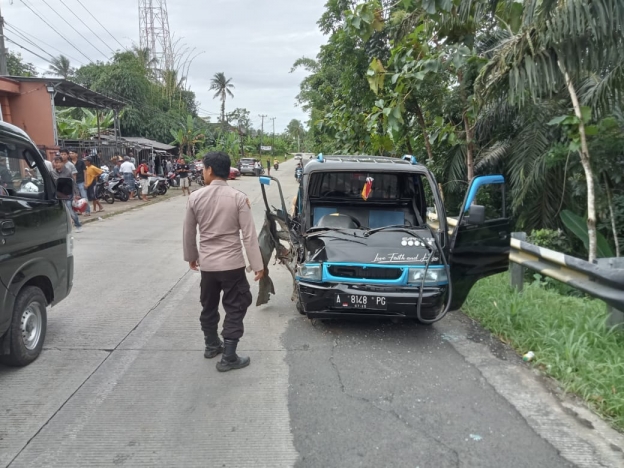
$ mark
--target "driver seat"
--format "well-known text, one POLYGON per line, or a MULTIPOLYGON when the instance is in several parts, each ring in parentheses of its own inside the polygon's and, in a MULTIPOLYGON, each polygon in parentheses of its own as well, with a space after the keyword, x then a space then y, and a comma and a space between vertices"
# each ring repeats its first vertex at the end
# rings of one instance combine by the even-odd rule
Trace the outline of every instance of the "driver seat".
POLYGON ((357 229, 358 227, 355 221, 350 215, 337 213, 331 213, 321 217, 316 226, 323 228, 353 229, 357 229))

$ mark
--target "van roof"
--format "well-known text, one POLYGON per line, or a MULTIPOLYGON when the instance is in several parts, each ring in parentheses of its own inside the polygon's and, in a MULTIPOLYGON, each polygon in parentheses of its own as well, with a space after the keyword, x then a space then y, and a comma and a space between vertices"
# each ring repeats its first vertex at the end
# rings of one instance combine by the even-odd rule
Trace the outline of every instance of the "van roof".
POLYGON ((379 156, 360 155, 356 156, 342 155, 324 155, 322 162, 317 159, 308 162, 304 167, 304 173, 321 172, 346 171, 396 172, 426 173, 430 171, 424 166, 419 164, 413 164, 409 161, 398 158, 379 156))

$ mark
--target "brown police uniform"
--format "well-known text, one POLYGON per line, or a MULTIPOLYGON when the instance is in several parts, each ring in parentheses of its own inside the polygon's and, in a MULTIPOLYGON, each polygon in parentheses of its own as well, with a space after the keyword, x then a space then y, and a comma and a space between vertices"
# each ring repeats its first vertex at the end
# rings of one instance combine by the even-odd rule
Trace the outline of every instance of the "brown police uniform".
POLYGON ((253 301, 245 271, 245 261, 242 250, 241 237, 250 265, 254 272, 263 270, 263 264, 251 211, 245 194, 231 187, 224 181, 214 181, 208 186, 191 194, 188 201, 183 234, 184 259, 188 262, 198 261, 201 272, 201 294, 200 301, 203 308, 200 318, 201 327, 205 335, 216 332, 220 318, 218 310, 221 291, 223 294, 222 304, 226 314, 222 334, 224 339, 237 340, 243 335, 244 329, 243 322, 247 309, 253 301), (199 231, 199 250, 197 246, 197 231, 199 231))

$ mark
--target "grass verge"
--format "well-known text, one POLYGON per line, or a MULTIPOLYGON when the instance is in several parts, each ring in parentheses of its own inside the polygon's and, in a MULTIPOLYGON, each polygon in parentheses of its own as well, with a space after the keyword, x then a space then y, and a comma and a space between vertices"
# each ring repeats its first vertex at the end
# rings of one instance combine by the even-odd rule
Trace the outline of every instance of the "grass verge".
POLYGON ((463 311, 522 354, 532 350, 536 356, 534 363, 544 372, 558 380, 566 392, 574 393, 585 400, 592 408, 620 430, 624 432, 624 333, 606 326, 607 313, 603 301, 561 295, 538 281, 526 286, 522 293, 518 293, 509 286, 509 274, 503 273, 480 281, 472 290, 463 311))

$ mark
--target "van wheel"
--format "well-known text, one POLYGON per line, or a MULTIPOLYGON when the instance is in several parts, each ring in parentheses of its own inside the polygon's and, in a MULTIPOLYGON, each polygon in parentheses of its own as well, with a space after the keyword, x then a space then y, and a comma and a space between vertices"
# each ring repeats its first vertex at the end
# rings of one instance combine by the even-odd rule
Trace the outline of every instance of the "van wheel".
POLYGON ((295 305, 297 311, 302 315, 306 315, 305 311, 304 311, 300 301, 297 298, 295 305))
POLYGON ((47 314, 46 309, 47 301, 41 289, 32 286, 22 289, 18 295, 15 303, 10 327, 5 338, 9 340, 9 355, 0 356, 0 362, 13 366, 24 366, 32 362, 39 356, 44 343, 47 325, 47 314))

